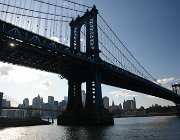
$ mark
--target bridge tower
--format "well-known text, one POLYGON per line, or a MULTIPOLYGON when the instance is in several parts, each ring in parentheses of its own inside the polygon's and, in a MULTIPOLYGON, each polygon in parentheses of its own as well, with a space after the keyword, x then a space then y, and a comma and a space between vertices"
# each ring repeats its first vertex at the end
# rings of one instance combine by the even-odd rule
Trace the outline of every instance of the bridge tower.
MULTIPOLYGON (((101 71, 102 70, 97 67, 91 66, 93 67, 87 67, 85 71, 89 71, 84 74, 84 75, 75 68, 73 70, 73 66, 71 66, 68 70, 68 102, 66 110, 58 117, 58 124, 63 125, 76 125, 99 124, 113 124, 114 122, 112 114, 106 109, 104 108, 102 99, 101 80, 101 71), (82 103, 81 90, 81 86, 82 82, 86 82, 86 102, 84 108, 83 107, 82 103)), ((95 6, 91 9, 92 10, 86 12, 82 17, 78 17, 70 22, 71 33, 70 40, 70 50, 75 52, 76 53, 80 52, 81 50, 80 36, 81 32, 81 27, 84 26, 86 27, 86 50, 85 54, 88 60, 89 59, 93 59, 93 60, 97 65, 100 60, 101 60, 99 56, 100 51, 98 45, 98 36, 97 21, 97 17, 98 11, 95 6)))
MULTIPOLYGON (((177 83, 175 84, 172 85, 173 92, 180 95, 180 83, 177 83)), ((179 116, 180 116, 180 104, 176 104, 176 108, 177 110, 176 115, 179 116)))

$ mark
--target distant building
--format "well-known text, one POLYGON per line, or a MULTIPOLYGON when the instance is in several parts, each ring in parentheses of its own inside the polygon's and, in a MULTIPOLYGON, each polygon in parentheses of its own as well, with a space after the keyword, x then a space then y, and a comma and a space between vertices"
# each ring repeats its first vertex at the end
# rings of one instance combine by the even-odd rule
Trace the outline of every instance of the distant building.
POLYGON ((58 106, 58 101, 54 101, 54 105, 57 106, 58 106))
POLYGON ((109 109, 109 98, 106 96, 104 96, 103 99, 103 104, 106 109, 109 109))
POLYGON ((58 106, 59 110, 63 111, 66 110, 67 102, 66 100, 61 100, 63 101, 59 102, 59 108, 58 106))
POLYGON ((29 105, 29 99, 27 98, 26 97, 23 101, 23 107, 28 107, 29 105))
POLYGON ((64 96, 64 101, 65 99, 67 103, 68 100, 68 96, 64 96))
POLYGON ((11 106, 11 102, 5 99, 2 99, 2 107, 10 107, 11 106))
POLYGON ((21 110, 9 109, 7 110, 3 110, 2 112, 2 116, 5 116, 9 118, 23 118, 24 116, 24 111, 20 109, 21 110))
POLYGON ((54 97, 52 96, 48 96, 48 103, 50 104, 54 104, 54 97))
POLYGON ((32 105, 32 107, 37 108, 42 108, 43 104, 43 98, 40 97, 40 95, 36 96, 38 97, 33 98, 32 105))
POLYGON ((136 102, 134 97, 133 100, 129 100, 125 101, 124 99, 123 106, 123 110, 136 110, 136 102))
POLYGON ((120 102, 119 107, 119 109, 122 110, 122 106, 120 102))
MULTIPOLYGON (((43 98, 42 98, 38 95, 37 97, 33 98, 32 105, 33 108, 39 108, 39 109, 43 108, 43 98)), ((33 110, 34 115, 41 115, 41 111, 36 111, 38 110, 34 111, 33 110)))
POLYGON ((84 90, 82 90, 81 94, 82 92, 82 100, 83 108, 85 106, 86 98, 86 94, 84 90))

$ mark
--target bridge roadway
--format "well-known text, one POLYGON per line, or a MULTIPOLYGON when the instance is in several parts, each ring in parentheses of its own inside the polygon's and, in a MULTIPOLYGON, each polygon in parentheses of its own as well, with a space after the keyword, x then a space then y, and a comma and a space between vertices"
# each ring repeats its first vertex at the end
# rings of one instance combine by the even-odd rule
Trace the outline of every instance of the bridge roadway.
POLYGON ((67 46, 53 41, 49 39, 18 27, 4 21, 0 20, 0 61, 22 66, 24 66, 41 70, 62 75, 62 77, 68 79, 72 70, 77 76, 77 78, 81 79, 82 81, 86 81, 87 75, 93 71, 93 70, 97 69, 101 70, 102 74, 102 78, 101 80, 103 84, 114 86, 131 90, 158 97, 169 100, 177 104, 180 104, 180 96, 167 89, 160 86, 148 80, 122 69, 108 63, 100 59, 95 61, 93 58, 87 56, 86 53, 76 51, 67 46))

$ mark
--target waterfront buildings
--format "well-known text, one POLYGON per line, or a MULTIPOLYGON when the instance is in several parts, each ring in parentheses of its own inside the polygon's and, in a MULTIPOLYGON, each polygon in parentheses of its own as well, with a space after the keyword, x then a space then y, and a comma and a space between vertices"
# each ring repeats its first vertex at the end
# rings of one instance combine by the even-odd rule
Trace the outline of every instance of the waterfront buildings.
POLYGON ((124 99, 123 106, 123 110, 128 110, 126 111, 130 110, 128 111, 132 110, 136 110, 136 101, 134 97, 133 100, 129 100, 125 101, 124 99))

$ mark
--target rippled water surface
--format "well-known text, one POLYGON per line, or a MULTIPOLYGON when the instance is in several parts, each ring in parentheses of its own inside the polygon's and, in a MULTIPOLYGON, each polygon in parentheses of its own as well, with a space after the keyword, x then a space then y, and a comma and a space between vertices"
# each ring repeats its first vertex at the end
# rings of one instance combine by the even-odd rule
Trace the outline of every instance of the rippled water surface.
POLYGON ((138 140, 143 140, 145 139, 150 140, 154 139, 161 140, 180 140, 180 118, 179 118, 175 116, 165 116, 161 117, 143 117, 121 118, 116 118, 115 120, 115 124, 111 126, 78 126, 80 127, 74 126, 58 126, 55 124, 53 125, 37 126, 19 127, 0 129, 0 139, 3 140, 59 140, 63 139, 72 140, 108 140, 129 140, 133 139, 138 140))

